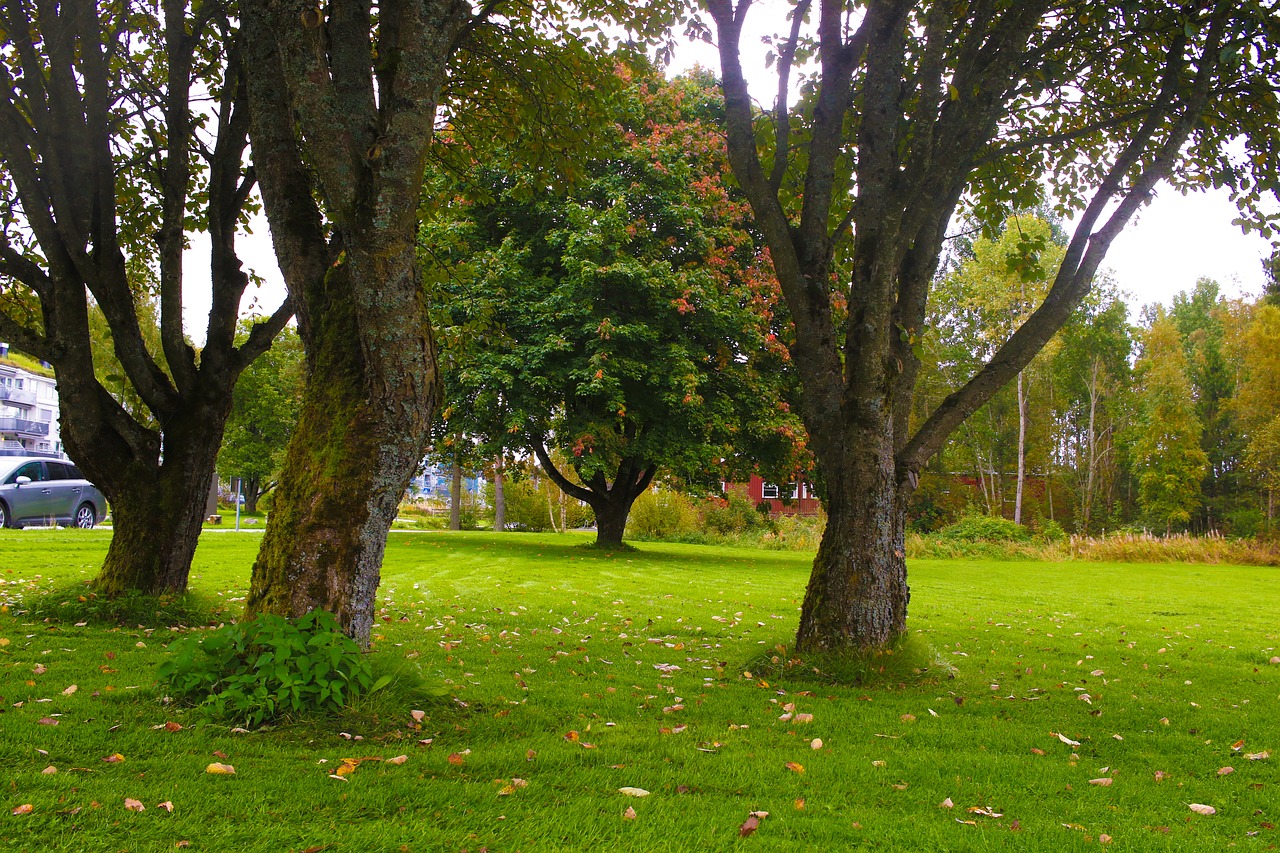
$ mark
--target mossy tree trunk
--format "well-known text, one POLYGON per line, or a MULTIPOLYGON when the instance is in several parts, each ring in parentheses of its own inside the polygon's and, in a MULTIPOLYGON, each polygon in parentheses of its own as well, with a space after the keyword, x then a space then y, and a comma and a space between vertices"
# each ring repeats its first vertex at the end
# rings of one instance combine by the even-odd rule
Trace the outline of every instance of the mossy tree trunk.
MULTIPOLYGON (((428 426, 438 391, 434 347, 427 322, 406 319, 426 315, 414 267, 414 254, 411 244, 381 283, 377 310, 405 318, 399 324, 384 316, 374 341, 362 340, 361 317, 349 300, 314 294, 308 346, 309 376, 299 420, 291 437, 264 540, 255 563, 246 608, 247 616, 265 612, 296 617, 320 607, 336 614, 345 631, 364 645, 369 639, 386 538, 407 485, 425 451, 428 426), (402 312, 391 306, 399 300, 402 312)), ((326 275, 326 292, 349 294, 355 264, 341 263, 326 275)))

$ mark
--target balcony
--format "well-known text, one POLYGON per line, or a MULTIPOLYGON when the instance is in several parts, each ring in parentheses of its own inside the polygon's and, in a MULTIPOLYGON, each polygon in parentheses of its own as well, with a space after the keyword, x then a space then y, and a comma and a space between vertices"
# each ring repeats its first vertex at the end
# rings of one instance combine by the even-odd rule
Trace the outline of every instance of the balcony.
POLYGON ((0 402, 6 402, 19 405, 31 406, 35 405, 36 397, 34 390, 17 389, 5 386, 0 386, 0 402))
POLYGON ((50 424, 42 422, 10 417, 0 417, 0 433, 14 433, 29 436, 48 436, 50 424))

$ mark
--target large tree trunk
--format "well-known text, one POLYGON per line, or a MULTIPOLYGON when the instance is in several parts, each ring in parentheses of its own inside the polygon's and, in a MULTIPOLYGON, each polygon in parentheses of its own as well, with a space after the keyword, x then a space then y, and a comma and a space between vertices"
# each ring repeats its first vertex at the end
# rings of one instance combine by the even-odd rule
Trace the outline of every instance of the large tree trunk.
POLYGON ((254 567, 246 609, 247 616, 267 612, 296 617, 320 607, 336 614, 344 630, 362 644, 368 644, 386 537, 408 483, 426 449, 427 430, 438 392, 435 356, 411 241, 397 254, 384 255, 384 260, 348 256, 349 260, 330 270, 322 290, 336 298, 310 293, 312 322, 306 338, 309 378, 298 423, 292 435, 266 534, 254 567))
MULTIPOLYGON (((114 464, 98 462, 93 470, 110 472, 98 482, 111 504, 113 533, 104 565, 92 584, 98 592, 112 597, 134 589, 150 595, 184 592, 201 530, 221 437, 221 429, 230 408, 193 410, 164 432, 164 461, 157 466, 154 459, 114 464)), ((73 438, 67 445, 80 455, 80 447, 73 438)))
POLYGON ((909 589, 907 585, 904 545, 906 489, 897 485, 888 424, 851 433, 845 448, 831 448, 836 452, 818 453, 825 483, 824 503, 828 518, 804 600, 796 642, 797 650, 808 652, 889 645, 905 631, 909 589))
POLYGON ((604 495, 598 496, 589 503, 595 515, 597 531, 596 546, 608 548, 617 548, 623 544, 623 539, 630 510, 639 492, 630 493, 626 490, 614 489, 604 495))

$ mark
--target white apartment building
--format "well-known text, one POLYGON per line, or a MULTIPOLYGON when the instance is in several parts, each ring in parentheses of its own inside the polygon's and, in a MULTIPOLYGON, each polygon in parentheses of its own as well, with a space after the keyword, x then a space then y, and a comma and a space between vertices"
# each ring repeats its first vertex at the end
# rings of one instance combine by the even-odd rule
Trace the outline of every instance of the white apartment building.
POLYGON ((61 455, 63 449, 60 439, 58 420, 58 398, 55 378, 24 369, 8 358, 8 346, 0 342, 0 451, 6 455, 61 455))

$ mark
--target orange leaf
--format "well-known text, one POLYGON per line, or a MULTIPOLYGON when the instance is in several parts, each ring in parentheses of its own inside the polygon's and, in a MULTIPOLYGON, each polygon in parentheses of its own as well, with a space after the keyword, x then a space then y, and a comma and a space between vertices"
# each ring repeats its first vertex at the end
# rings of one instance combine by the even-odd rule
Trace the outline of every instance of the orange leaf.
POLYGON ((170 733, 180 731, 184 728, 181 724, 171 721, 164 723, 164 730, 170 733))
POLYGON ((567 740, 573 742, 577 742, 580 740, 580 736, 577 731, 571 730, 562 737, 567 740))
POLYGON ((790 770, 799 774, 803 774, 805 770, 804 766, 797 762, 786 762, 786 769, 790 770))
POLYGON ((126 760, 123 755, 119 753, 115 753, 100 760, 106 763, 122 763, 126 760))
POLYGON ((455 752, 450 754, 447 758, 448 763, 455 766, 460 766, 464 764, 465 760, 461 754, 455 752))
POLYGON ((33 810, 33 804, 28 803, 17 806, 13 809, 11 813, 16 816, 30 814, 33 810))

